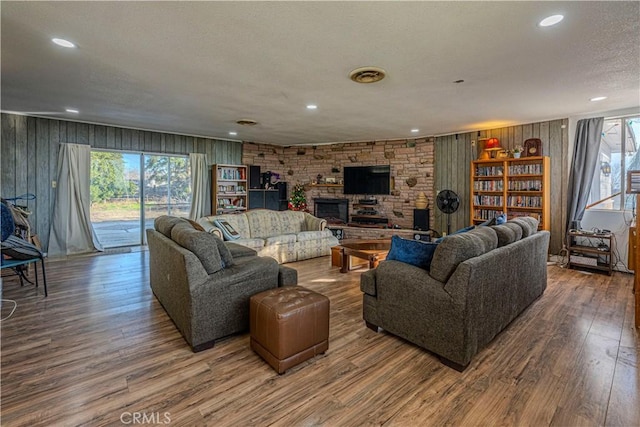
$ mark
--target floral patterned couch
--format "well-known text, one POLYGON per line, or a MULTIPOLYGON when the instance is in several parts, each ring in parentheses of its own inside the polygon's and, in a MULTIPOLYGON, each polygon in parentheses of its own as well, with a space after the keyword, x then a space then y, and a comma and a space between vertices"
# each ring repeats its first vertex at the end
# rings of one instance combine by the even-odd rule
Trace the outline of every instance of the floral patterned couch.
POLYGON ((280 264, 308 259, 321 256, 330 255, 332 247, 339 244, 338 240, 334 237, 330 230, 326 229, 327 222, 308 213, 297 211, 277 211, 262 209, 256 209, 240 214, 229 214, 210 216, 201 218, 197 221, 207 232, 218 232, 213 220, 223 220, 229 223, 240 236, 232 242, 248 247, 257 251, 259 256, 268 256, 277 260, 280 264))

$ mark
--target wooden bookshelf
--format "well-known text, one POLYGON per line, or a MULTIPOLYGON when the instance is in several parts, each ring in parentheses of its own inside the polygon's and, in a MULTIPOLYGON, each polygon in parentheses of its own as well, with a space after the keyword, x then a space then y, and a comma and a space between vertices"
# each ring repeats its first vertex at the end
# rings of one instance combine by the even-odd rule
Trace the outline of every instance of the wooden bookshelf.
POLYGON ((241 213, 247 210, 247 166, 243 165, 235 165, 217 164, 212 167, 211 201, 212 205, 211 211, 213 214, 241 213))
POLYGON ((471 167, 471 190, 470 204, 471 224, 478 224, 486 221, 502 213, 506 213, 508 219, 520 216, 533 216, 539 220, 539 229, 550 230, 550 157, 539 157, 479 160, 473 161, 471 167))

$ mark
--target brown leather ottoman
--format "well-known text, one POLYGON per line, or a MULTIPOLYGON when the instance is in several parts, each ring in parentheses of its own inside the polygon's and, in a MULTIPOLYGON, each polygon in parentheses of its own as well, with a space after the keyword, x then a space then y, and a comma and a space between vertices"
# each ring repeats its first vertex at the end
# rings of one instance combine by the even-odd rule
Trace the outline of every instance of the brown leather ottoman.
POLYGON ((286 287, 272 289, 256 294, 250 298, 250 347, 280 374, 284 373, 288 369, 319 354, 324 353, 328 348, 329 324, 329 299, 325 296, 299 286, 286 287))

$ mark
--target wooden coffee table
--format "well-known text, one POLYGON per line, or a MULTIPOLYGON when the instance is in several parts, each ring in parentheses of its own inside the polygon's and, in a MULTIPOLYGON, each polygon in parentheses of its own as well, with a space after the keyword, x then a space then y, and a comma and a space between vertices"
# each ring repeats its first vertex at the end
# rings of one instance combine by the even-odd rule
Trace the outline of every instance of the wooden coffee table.
POLYGON ((369 268, 376 268, 380 260, 386 259, 391 243, 391 239, 379 239, 375 240, 345 240, 338 246, 332 248, 332 265, 339 265, 341 268, 340 273, 347 273, 350 269, 351 262, 350 257, 362 259, 367 261, 369 268))

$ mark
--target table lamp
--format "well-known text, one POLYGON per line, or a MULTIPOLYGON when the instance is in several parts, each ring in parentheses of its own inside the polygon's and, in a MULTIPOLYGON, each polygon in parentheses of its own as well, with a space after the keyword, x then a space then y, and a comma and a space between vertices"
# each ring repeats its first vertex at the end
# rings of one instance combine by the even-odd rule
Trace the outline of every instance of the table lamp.
POLYGON ((485 146, 485 151, 490 152, 490 156, 491 158, 495 158, 495 152, 503 149, 500 147, 498 138, 489 138, 486 143, 485 146))

